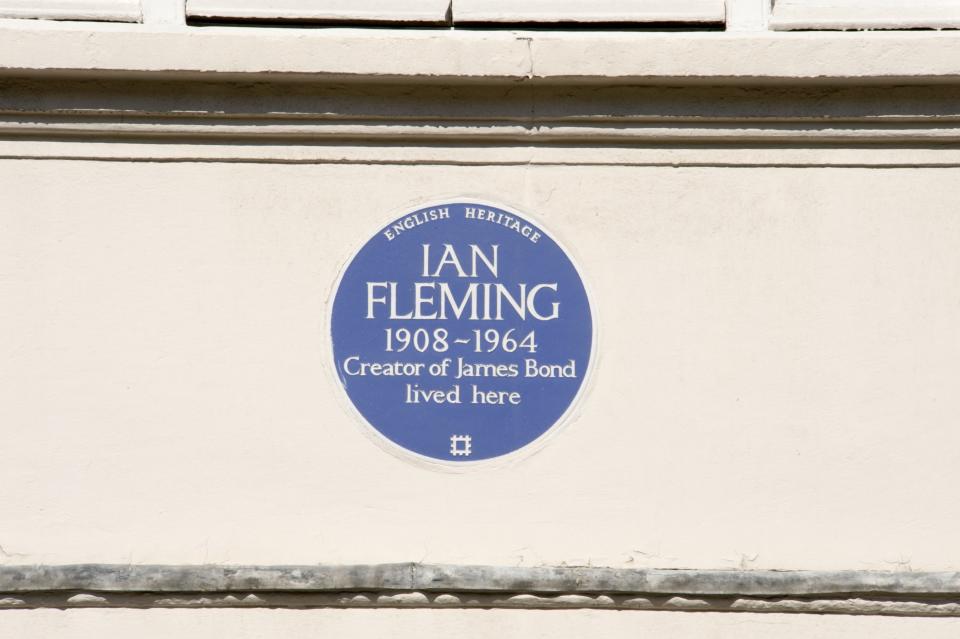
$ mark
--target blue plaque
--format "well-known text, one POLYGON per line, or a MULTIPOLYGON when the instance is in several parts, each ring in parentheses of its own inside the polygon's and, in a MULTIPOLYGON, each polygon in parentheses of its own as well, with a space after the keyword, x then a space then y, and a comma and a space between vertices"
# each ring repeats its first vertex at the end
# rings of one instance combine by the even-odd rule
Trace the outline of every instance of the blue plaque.
POLYGON ((451 202, 415 209, 379 229, 345 267, 335 290, 330 326, 336 374, 350 402, 373 430, 397 449, 429 461, 459 465, 506 456, 539 441, 565 417, 582 390, 593 348, 594 325, 589 300, 578 270, 563 248, 541 227, 508 208, 473 202, 451 202))

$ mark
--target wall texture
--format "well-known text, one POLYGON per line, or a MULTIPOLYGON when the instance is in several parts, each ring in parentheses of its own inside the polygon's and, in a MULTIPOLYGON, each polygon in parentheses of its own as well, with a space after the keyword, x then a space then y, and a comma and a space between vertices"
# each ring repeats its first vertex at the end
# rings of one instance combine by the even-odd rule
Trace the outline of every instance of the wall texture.
POLYGON ((0 633, 12 636, 306 636, 320 633, 544 636, 655 633, 661 636, 955 636, 957 627, 959 611, 956 484, 960 295, 957 68, 954 34, 569 34, 349 30, 149 29, 4 23, 0 59, 0 424, 6 455, 0 469, 0 607, 0 633), (429 471, 388 454, 369 440, 336 394, 326 326, 331 288, 353 250, 395 214, 420 202, 459 196, 498 201, 534 216, 570 249, 582 269, 597 314, 599 358, 577 415, 537 454, 501 468, 460 474, 429 471), (302 577, 315 565, 372 564, 372 578, 302 577), (442 564, 434 580, 393 579, 388 563, 422 576, 442 564), (290 565, 294 586, 256 567, 290 565), (298 610, 181 610, 247 606, 298 610), (209 577, 234 564, 254 572, 209 577), (564 572, 563 567, 604 567, 612 572, 564 572), (854 613, 870 618, 786 613, 854 613))

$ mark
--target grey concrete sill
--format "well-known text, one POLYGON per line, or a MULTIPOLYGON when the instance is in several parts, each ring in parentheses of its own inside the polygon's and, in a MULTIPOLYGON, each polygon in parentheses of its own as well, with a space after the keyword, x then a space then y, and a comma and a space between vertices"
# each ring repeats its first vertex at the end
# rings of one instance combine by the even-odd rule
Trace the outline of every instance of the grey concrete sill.
POLYGON ((669 32, 594 33, 398 29, 278 29, 259 27, 182 27, 165 29, 136 25, 0 20, 0 76, 77 75, 262 80, 288 79, 381 82, 508 83, 696 84, 931 83, 960 81, 960 32, 776 33, 669 32))
POLYGON ((330 566, 188 566, 130 565, 0 566, 0 609, 91 607, 162 608, 225 607, 340 608, 494 608, 652 610, 858 614, 905 616, 960 616, 960 573, 680 570, 645 570, 575 567, 510 568, 506 567, 405 564, 330 566))

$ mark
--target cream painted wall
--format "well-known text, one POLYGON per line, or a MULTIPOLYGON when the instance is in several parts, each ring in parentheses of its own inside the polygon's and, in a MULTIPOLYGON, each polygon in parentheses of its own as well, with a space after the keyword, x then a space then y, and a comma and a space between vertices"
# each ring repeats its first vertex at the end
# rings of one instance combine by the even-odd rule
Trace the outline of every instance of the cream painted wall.
MULTIPOLYGON (((505 565, 572 564, 673 567, 960 570, 960 502, 953 494, 960 451, 956 417, 960 412, 960 226, 958 169, 317 165, 3 160, 0 168, 0 412, 5 457, 0 469, 0 558, 3 562, 278 563, 422 561, 505 565), (402 206, 458 194, 502 201, 539 218, 579 258, 600 320, 600 358, 578 418, 538 454, 504 469, 455 475, 426 471, 395 458, 368 441, 339 401, 331 380, 323 325, 330 286, 351 251, 402 206)), ((247 620, 282 618, 281 612, 47 611, 0 615, 0 629, 41 622, 63 636, 88 636, 102 622, 117 637, 149 617, 168 626, 218 618, 254 637, 247 620)), ((703 636, 706 614, 447 612, 475 619, 512 618, 543 631, 593 619, 637 632, 655 632, 658 622, 685 624, 674 636, 703 636)), ((848 636, 897 636, 897 623, 922 623, 927 636, 956 636, 956 622, 804 617, 791 622, 848 636)), ((292 637, 318 634, 305 619, 334 618, 344 625, 439 612, 329 611, 296 617, 292 637)), ((716 637, 728 626, 747 636, 800 636, 777 626, 775 616, 730 616, 709 627, 716 637)))
POLYGON ((953 639, 960 630, 959 619, 932 619, 773 614, 767 615, 712 613, 566 611, 340 610, 286 611, 282 610, 75 610, 67 611, 43 610, 30 613, 8 612, 0 616, 0 634, 13 637, 55 637, 59 639, 120 638, 156 639, 174 637, 230 637, 238 639, 273 637, 296 639, 327 637, 384 637, 432 639, 501 637, 505 639, 556 639, 592 637, 667 637, 671 639, 795 639, 803 637, 830 637, 834 639, 899 639, 906 637, 921 639, 953 639))

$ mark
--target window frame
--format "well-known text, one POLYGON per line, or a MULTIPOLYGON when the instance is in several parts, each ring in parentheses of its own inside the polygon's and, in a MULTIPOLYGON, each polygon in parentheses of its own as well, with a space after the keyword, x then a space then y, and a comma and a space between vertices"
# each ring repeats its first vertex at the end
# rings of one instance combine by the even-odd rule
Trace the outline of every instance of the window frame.
POLYGON ((21 19, 95 21, 139 23, 143 20, 140 0, 0 0, 0 18, 21 19))
POLYGON ((393 23, 400 24, 444 24, 448 22, 450 0, 406 0, 402 3, 387 3, 375 0, 255 0, 186 0, 186 19, 205 20, 246 20, 268 22, 393 23))
POLYGON ((960 0, 834 0, 776 0, 771 17, 771 29, 781 31, 797 30, 938 29, 960 28, 960 0))
POLYGON ((726 10, 724 0, 529 0, 521 4, 513 0, 455 0, 453 7, 453 20, 455 24, 504 23, 664 23, 724 24, 726 10))

